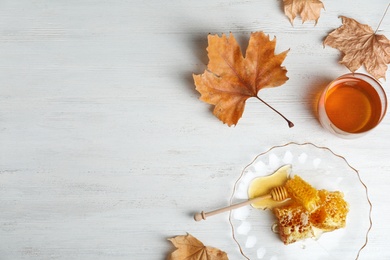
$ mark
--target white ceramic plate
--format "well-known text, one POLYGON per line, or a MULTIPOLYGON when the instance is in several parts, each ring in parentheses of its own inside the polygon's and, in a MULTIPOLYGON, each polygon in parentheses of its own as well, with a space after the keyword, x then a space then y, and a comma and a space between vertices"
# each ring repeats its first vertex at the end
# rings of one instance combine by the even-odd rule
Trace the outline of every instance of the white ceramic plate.
POLYGON ((250 182, 256 177, 270 175, 280 167, 287 164, 292 164, 292 175, 297 174, 317 189, 338 190, 344 193, 344 197, 351 207, 347 217, 347 224, 345 228, 322 234, 318 240, 308 239, 285 246, 278 236, 271 229, 276 220, 271 211, 256 209, 248 206, 234 210, 230 213, 230 220, 234 237, 245 256, 250 259, 269 259, 273 260, 292 259, 324 259, 357 259, 361 250, 366 246, 371 225, 371 203, 368 197, 367 188, 360 178, 358 171, 348 164, 345 158, 334 153, 328 148, 316 146, 310 143, 302 144, 290 143, 285 145, 274 147, 256 157, 243 171, 236 183, 231 200, 232 204, 248 199, 247 193, 250 182))

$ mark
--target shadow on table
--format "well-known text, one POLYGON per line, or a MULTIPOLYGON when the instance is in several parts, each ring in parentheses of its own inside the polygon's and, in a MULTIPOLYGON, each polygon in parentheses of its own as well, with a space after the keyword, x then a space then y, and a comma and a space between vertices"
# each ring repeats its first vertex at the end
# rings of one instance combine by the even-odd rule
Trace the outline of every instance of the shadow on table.
POLYGON ((319 77, 314 79, 309 84, 307 88, 307 93, 306 97, 309 102, 307 102, 307 108, 317 120, 320 125, 320 123, 318 119, 318 102, 323 91, 332 80, 332 78, 328 77, 319 77))

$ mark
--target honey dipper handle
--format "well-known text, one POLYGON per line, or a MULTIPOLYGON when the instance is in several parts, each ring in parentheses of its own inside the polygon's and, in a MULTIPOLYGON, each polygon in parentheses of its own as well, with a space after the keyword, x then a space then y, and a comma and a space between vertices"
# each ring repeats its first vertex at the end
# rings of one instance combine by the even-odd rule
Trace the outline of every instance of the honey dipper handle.
POLYGON ((265 199, 272 198, 272 194, 268 194, 263 196, 258 197, 239 203, 235 204, 222 208, 212 211, 208 212, 204 212, 196 213, 194 216, 195 221, 206 220, 206 218, 214 215, 228 211, 245 206, 256 202, 265 199))

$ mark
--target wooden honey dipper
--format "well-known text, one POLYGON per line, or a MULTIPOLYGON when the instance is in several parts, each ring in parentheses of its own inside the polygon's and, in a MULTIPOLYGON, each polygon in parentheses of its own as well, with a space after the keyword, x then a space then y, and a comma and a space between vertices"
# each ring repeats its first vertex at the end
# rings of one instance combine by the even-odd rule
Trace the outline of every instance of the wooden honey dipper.
POLYGON ((277 186, 279 187, 272 188, 269 194, 268 194, 248 200, 243 202, 228 206, 223 208, 208 212, 204 212, 196 213, 194 216, 195 221, 206 220, 206 218, 217 214, 235 209, 250 204, 266 199, 272 199, 276 201, 281 201, 286 199, 290 197, 289 196, 285 187, 283 186, 277 186))

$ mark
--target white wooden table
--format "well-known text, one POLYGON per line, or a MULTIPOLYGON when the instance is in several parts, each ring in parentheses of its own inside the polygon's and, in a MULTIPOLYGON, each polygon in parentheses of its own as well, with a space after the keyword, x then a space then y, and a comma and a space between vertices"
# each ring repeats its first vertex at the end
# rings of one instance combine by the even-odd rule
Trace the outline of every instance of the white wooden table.
MULTIPOLYGON (((361 259, 389 259, 390 210, 388 193, 390 180, 390 117, 386 117, 380 126, 366 136, 353 140, 344 140, 327 133, 319 124, 313 108, 319 90, 334 78, 349 71, 339 63, 340 51, 321 45, 325 35, 342 24, 339 15, 348 16, 376 28, 388 3, 387 0, 370 1, 356 0, 333 1, 323 0, 325 6, 317 25, 296 19, 293 28, 283 12, 281 0, 159 1, 155 0, 111 1, 90 1, 2 0, 0 6, 0 259, 164 259, 173 248, 166 238, 190 233, 207 244, 226 251, 231 260, 242 258, 230 234, 227 213, 201 223, 195 223, 191 216, 195 211, 215 208, 227 205, 234 181, 245 166, 258 154, 273 146, 291 142, 308 142, 327 147, 342 155, 358 170, 368 187, 373 206, 373 224, 367 247, 361 252, 361 259), (208 61, 206 50, 208 33, 219 34, 233 32, 244 47, 251 31, 262 31, 277 38, 277 53, 291 48, 284 64, 288 71, 289 82, 280 87, 261 91, 261 96, 296 124, 290 130, 282 119, 258 101, 249 100, 242 118, 236 127, 228 127, 213 116, 209 105, 200 101, 192 80, 192 73, 202 73, 208 61)), ((390 13, 383 21, 379 32, 390 38, 390 13)), ((382 79, 383 87, 389 92, 390 84, 382 79)))

